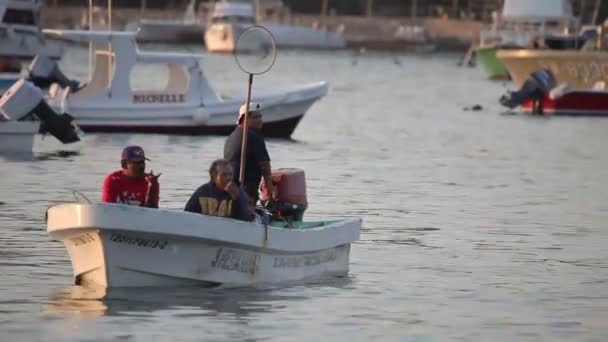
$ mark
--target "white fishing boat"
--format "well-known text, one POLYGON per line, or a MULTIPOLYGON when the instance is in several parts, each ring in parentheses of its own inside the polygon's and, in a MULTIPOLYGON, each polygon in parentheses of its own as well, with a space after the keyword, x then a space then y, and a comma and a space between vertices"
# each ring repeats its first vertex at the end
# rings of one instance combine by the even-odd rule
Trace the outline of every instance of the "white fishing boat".
POLYGON ((351 243, 359 239, 362 222, 360 218, 351 218, 309 222, 300 220, 306 207, 278 199, 279 207, 286 208, 279 218, 266 225, 175 210, 155 209, 117 204, 61 204, 49 208, 46 213, 47 231, 52 238, 63 241, 71 260, 76 284, 110 287, 174 286, 186 285, 256 286, 260 285, 311 280, 331 276, 347 276, 351 243))
POLYGON ((34 141, 36 134, 50 134, 63 143, 72 143, 80 140, 78 128, 72 124, 72 118, 68 115, 57 115, 45 102, 41 90, 25 80, 20 80, 11 86, 0 99, 0 155, 29 154, 33 152, 34 141))
MULTIPOLYGON (((230 53, 234 51, 238 38, 243 31, 257 23, 254 6, 248 2, 239 2, 223 1, 215 3, 205 34, 205 44, 208 51, 213 52, 230 53)), ((277 48, 335 49, 346 47, 346 42, 340 33, 332 31, 323 31, 311 27, 299 26, 268 22, 262 25, 273 35, 277 48)), ((258 44, 262 44, 262 41, 251 41, 252 49, 256 49, 258 44)), ((245 48, 244 44, 240 46, 241 50, 245 48)))
POLYGON ((40 26, 40 12, 42 4, 41 0, 0 0, 0 57, 8 56, 12 58, 29 59, 33 58, 36 54, 43 54, 54 59, 60 59, 63 53, 63 43, 58 41, 48 40, 43 36, 40 26))
MULTIPOLYGON (((69 87, 51 87, 48 98, 49 104, 58 111, 70 114, 84 131, 107 132, 129 132, 193 134, 228 134, 235 128, 236 114, 245 97, 221 98, 216 94, 204 75, 201 65, 202 55, 142 51, 138 49, 134 32, 78 31, 45 30, 50 34, 77 41, 93 41, 95 53, 92 77, 84 88, 74 91, 69 87), (168 75, 164 89, 158 91, 158 85, 151 89, 133 89, 131 85, 131 75, 135 66, 142 63, 165 69, 168 75), (106 49, 109 43, 111 50, 106 49)), ((264 135, 272 137, 289 137, 307 110, 328 92, 328 85, 324 81, 283 88, 279 90, 254 92, 252 99, 264 107, 264 135)))

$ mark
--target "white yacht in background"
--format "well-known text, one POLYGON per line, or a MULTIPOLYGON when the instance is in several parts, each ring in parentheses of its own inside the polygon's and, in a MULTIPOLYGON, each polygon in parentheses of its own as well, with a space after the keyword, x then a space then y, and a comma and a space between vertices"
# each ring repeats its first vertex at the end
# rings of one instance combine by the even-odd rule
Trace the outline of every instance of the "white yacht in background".
POLYGON ((277 23, 257 23, 254 5, 250 2, 223 1, 215 3, 205 34, 205 44, 208 51, 215 52, 230 53, 234 51, 236 42, 241 33, 247 28, 256 24, 260 24, 270 31, 274 38, 277 48, 333 49, 346 47, 346 42, 340 33, 332 31, 322 31, 311 27, 299 26, 277 23))
POLYGON ((187 8, 183 20, 140 19, 141 20, 127 24, 124 30, 129 31, 137 32, 137 40, 142 42, 175 43, 175 44, 186 43, 204 43, 205 24, 197 17, 194 8, 195 0, 191 0, 187 8))
POLYGON ((42 33, 40 26, 40 12, 43 1, 37 0, 0 0, 0 57, 7 57, 23 59, 30 59, 39 54, 42 54, 54 59, 60 59, 63 53, 63 43, 58 41, 46 40, 42 33))
MULTIPOLYGON (((231 98, 219 97, 207 80, 201 64, 202 55, 193 54, 144 51, 138 49, 134 32, 45 30, 46 32, 68 40, 79 42, 92 42, 95 53, 91 80, 82 88, 64 81, 64 85, 51 85, 47 102, 60 113, 69 113, 84 131, 99 132, 128 132, 182 134, 205 134, 228 135, 234 130, 238 110, 245 98, 243 93, 231 98), (165 70, 168 77, 141 85, 131 84, 131 76, 137 66, 148 66, 160 72, 165 70)), ((289 138, 303 116, 313 104, 328 93, 328 82, 322 81, 290 86, 263 92, 254 89, 251 99, 264 107, 264 124, 263 131, 266 136, 289 138)), ((56 68, 49 59, 44 64, 40 59, 39 68, 32 65, 30 72, 39 82, 56 68)))

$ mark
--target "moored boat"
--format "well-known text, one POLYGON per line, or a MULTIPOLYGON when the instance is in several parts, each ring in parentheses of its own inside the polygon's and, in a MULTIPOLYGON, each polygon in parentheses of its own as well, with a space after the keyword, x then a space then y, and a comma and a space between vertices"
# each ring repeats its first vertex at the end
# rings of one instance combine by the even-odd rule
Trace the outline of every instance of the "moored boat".
POLYGON ((475 51, 478 58, 486 73, 490 79, 509 79, 509 72, 502 60, 497 58, 497 51, 514 49, 531 48, 539 42, 552 36, 561 35, 569 29, 575 22, 572 12, 572 7, 569 0, 539 0, 535 1, 523 0, 505 0, 500 14, 494 17, 491 27, 483 28, 480 32, 479 44, 475 51))
MULTIPOLYGON (((235 127, 236 115, 244 97, 227 98, 218 96, 205 77, 201 63, 202 55, 140 51, 137 47, 134 32, 82 31, 54 31, 47 32, 73 41, 93 41, 96 52, 91 80, 82 88, 74 91, 72 87, 50 87, 48 103, 59 112, 70 114, 84 131, 99 132, 128 132, 182 134, 229 134, 235 127), (142 88, 134 88, 131 83, 131 75, 137 63, 167 71, 168 79, 145 83, 142 88), (158 83, 164 83, 164 89, 158 89, 158 83), (107 50, 109 42, 112 50, 107 50)), ((299 122, 308 109, 328 92, 328 84, 322 81, 301 85, 289 86, 276 90, 254 91, 252 98, 264 108, 264 135, 271 137, 290 137, 299 122)))
POLYGON ((501 104, 512 109, 521 105, 521 110, 526 113, 538 115, 598 116, 608 116, 608 92, 606 89, 606 83, 601 81, 595 84, 592 88, 584 89, 571 88, 567 83, 558 84, 555 76, 550 69, 540 69, 531 74, 519 90, 513 92, 509 92, 500 99, 501 104))
MULTIPOLYGON (((236 43, 242 32, 248 28, 260 23, 256 20, 255 9, 252 3, 246 2, 237 2, 224 1, 215 3, 205 33, 205 43, 207 50, 211 52, 230 53, 235 51, 236 43)), ((346 42, 341 33, 334 31, 320 30, 310 27, 271 22, 266 22, 262 25, 273 35, 277 48, 325 49, 334 49, 346 47, 346 42)), ((246 43, 251 45, 246 47, 243 42, 239 43, 239 50, 256 50, 264 41, 252 41, 246 43)))

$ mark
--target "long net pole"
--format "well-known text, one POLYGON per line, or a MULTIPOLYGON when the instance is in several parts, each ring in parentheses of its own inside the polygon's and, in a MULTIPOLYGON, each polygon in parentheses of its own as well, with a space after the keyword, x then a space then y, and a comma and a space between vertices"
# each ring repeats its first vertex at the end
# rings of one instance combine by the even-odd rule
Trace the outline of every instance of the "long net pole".
POLYGON ((249 72, 247 97, 245 107, 246 107, 245 114, 243 122, 243 133, 241 149, 240 167, 239 176, 239 181, 242 188, 244 185, 244 179, 246 164, 247 143, 248 133, 248 125, 249 109, 251 97, 252 84, 253 80, 253 74, 249 72))

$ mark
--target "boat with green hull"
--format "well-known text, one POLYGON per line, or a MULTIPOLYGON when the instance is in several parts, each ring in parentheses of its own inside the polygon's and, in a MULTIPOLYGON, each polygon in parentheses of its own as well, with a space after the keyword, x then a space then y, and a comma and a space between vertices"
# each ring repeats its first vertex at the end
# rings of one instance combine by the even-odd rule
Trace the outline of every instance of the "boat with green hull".
POLYGON ((509 79, 509 73, 504 63, 498 59, 496 55, 498 48, 496 47, 482 47, 475 50, 477 57, 488 77, 488 78, 496 80, 502 80, 509 79))

